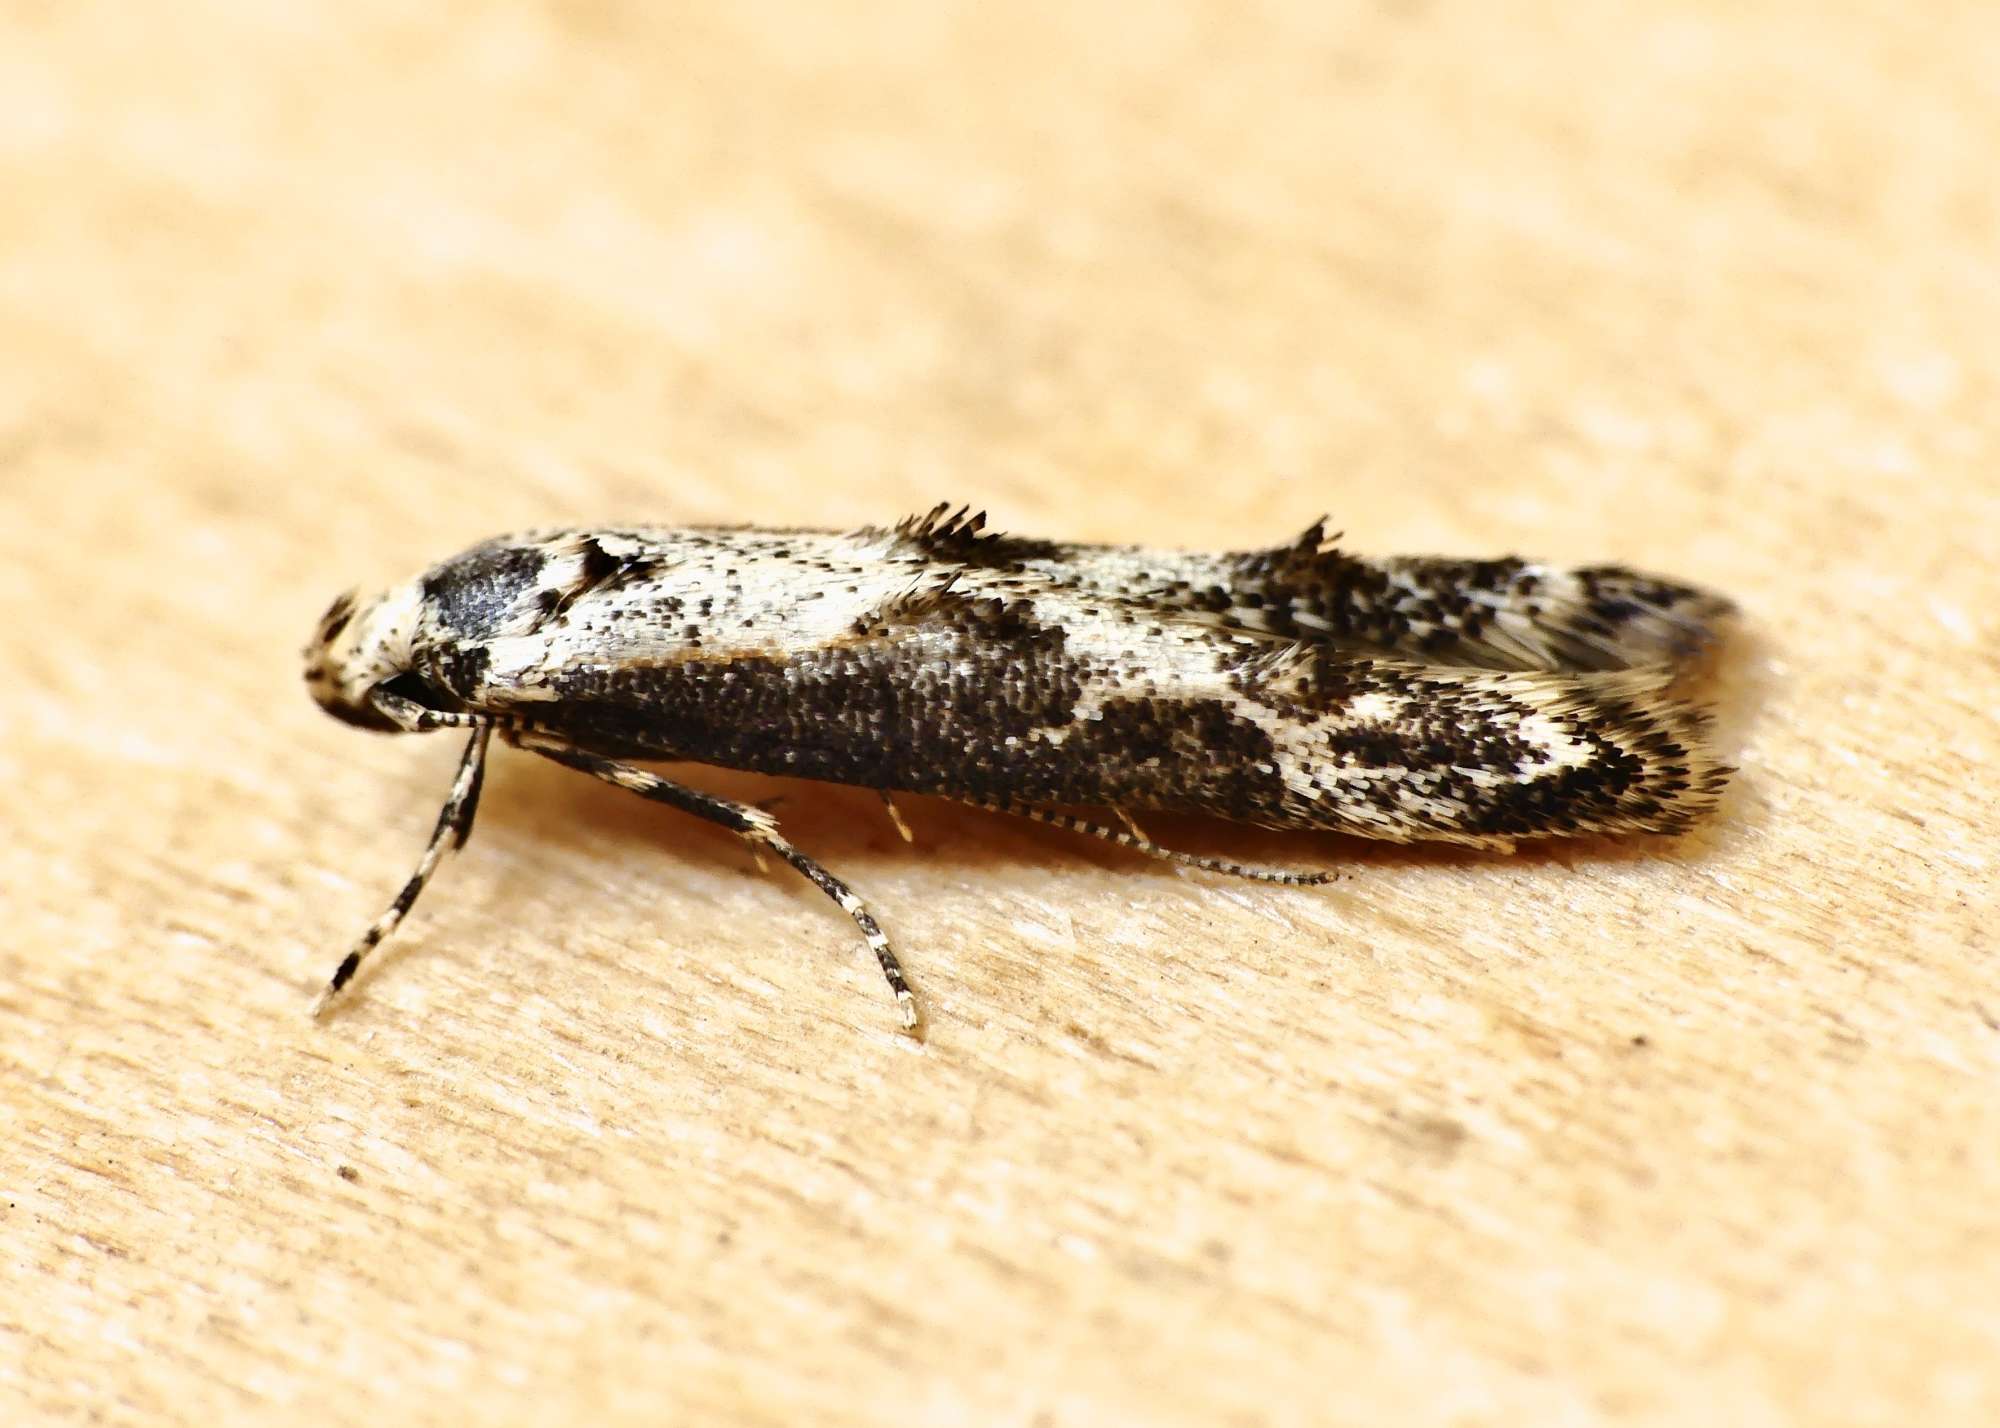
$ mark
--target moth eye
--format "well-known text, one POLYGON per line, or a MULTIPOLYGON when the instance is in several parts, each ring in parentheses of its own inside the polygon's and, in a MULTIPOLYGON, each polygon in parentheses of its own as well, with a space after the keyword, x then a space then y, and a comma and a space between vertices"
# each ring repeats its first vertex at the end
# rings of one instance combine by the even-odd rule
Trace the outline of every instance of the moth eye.
POLYGON ((375 691, 408 701, 437 712, 450 712, 458 707, 457 702, 420 675, 406 671, 378 684, 375 691))

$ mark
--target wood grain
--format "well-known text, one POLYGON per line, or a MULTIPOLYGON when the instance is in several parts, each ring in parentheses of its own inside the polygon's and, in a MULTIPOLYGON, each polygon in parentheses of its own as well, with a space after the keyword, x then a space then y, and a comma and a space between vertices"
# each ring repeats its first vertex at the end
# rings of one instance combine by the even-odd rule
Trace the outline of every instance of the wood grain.
POLYGON ((1977 1423, 2000 1415, 2000 982, 1992 946, 2000 563, 2000 11, 1976 5, 869 5, 13 5, 0 12, 0 897, 0 1417, 9 1422, 1212 1424, 1977 1423), (1628 560, 1731 590, 1748 613, 1716 681, 1742 774, 1718 823, 1678 845, 1576 844, 1511 859, 1165 827, 1199 849, 1351 870, 1317 892, 1188 878, 1055 833, 913 800, 907 849, 868 794, 703 774, 707 786, 781 797, 785 826, 881 910, 934 1018, 928 1045, 907 1042, 845 922, 797 880, 758 877, 729 840, 522 758, 497 760, 478 836, 338 1017, 308 1022, 310 991, 407 870, 450 775, 446 742, 367 738, 318 716, 300 691, 295 653, 333 593, 396 578, 499 529, 606 518, 859 524, 947 496, 1030 533, 1199 545, 1262 545, 1329 511, 1356 548, 1628 560))

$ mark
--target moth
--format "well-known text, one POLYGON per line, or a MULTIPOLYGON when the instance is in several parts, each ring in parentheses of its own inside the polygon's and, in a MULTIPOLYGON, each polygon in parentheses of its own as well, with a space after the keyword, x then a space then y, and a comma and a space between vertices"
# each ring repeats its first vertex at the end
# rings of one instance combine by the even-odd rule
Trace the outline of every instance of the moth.
POLYGON ((1709 644, 1732 606, 1720 595, 1616 566, 1565 567, 1517 559, 1369 558, 1344 552, 1319 521, 1295 540, 1265 550, 1208 553, 1022 538, 988 531, 984 515, 942 505, 889 527, 852 530, 631 527, 540 531, 488 540, 367 601, 343 594, 324 615, 304 656, 310 693, 334 717, 375 732, 464 731, 467 744, 431 839, 404 887, 342 960, 314 1007, 322 1010, 410 910, 445 853, 470 836, 491 737, 721 826, 794 867, 851 917, 879 964, 908 1030, 920 1028, 918 1006, 886 935, 853 890, 784 837, 769 811, 703 792, 631 762, 684 761, 947 799, 1026 816, 1210 871, 1293 885, 1327 881, 1333 874, 1253 867, 1157 846, 1130 816, 1150 809, 1198 813, 1258 826, 1499 848, 1550 835, 1681 833, 1711 811, 1730 771, 1707 745, 1705 713, 1674 690, 1678 667, 1709 644))

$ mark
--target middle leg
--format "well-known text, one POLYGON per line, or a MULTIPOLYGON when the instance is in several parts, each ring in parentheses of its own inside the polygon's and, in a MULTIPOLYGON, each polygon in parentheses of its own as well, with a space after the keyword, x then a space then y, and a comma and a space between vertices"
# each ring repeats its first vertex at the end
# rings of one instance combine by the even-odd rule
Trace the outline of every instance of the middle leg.
POLYGON ((915 1000, 899 962, 880 927, 859 897, 843 882, 780 835, 775 819, 763 810, 695 790, 629 764, 582 752, 544 733, 522 731, 510 737, 520 747, 634 793, 724 827, 784 860, 834 901, 854 921, 864 937, 894 995, 904 1029, 917 1032, 922 1021, 915 1000))

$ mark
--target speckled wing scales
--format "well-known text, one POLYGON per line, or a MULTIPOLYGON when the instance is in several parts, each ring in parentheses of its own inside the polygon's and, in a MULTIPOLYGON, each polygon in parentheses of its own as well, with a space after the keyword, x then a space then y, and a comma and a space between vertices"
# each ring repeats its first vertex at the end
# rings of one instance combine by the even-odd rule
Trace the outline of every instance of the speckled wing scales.
POLYGON ((1566 568, 1512 557, 1482 560, 1424 557, 1364 558, 1341 551, 1321 521, 1290 545, 1229 557, 1229 587, 1249 609, 1262 610, 1265 627, 1304 638, 1400 653, 1427 663, 1513 669, 1611 669, 1679 661, 1701 649, 1733 607, 1710 592, 1615 566, 1566 568))
POLYGON ((1496 845, 1556 833, 1681 832, 1710 809, 1729 771, 1706 749, 1706 716, 1674 692, 1675 665, 1706 646, 1731 606, 1709 592, 1616 567, 1565 568, 1518 559, 1359 558, 1340 551, 1317 522, 1296 541, 1268 550, 1223 555, 1025 541, 986 532, 982 517, 938 508, 895 529, 927 558, 965 562, 961 591, 979 590, 982 577, 1026 600, 1029 625, 1063 630, 1062 666, 1081 677, 1076 701, 1037 735, 1097 770, 1102 801, 1118 809, 1188 808, 1269 826, 1330 828, 1381 838, 1496 845), (1181 735, 1198 728, 1204 737, 1190 749, 1181 735))
POLYGON ((1118 547, 1068 547, 1056 558, 1031 564, 1055 576, 1064 565, 1080 587, 1239 630, 1439 665, 1501 669, 1590 670, 1636 667, 1684 660, 1704 648, 1733 609, 1729 601, 1711 592, 1616 566, 1564 567, 1516 558, 1360 557, 1341 550, 1319 521, 1296 540, 1264 550, 1217 554, 1118 547))
POLYGON ((1704 713, 1673 693, 1674 671, 1666 667, 1586 673, 1484 670, 1380 659, 1302 643, 1272 651, 1244 668, 1237 686, 1277 748, 1283 776, 1282 825, 1331 828, 1377 838, 1503 845, 1527 837, 1574 834, 1683 831, 1711 808, 1729 772, 1706 748, 1704 713))
POLYGON ((1297 541, 1266 551, 1218 555, 1028 540, 987 531, 983 516, 938 508, 892 527, 851 532, 642 529, 546 535, 539 614, 498 624, 493 639, 456 648, 478 677, 456 691, 469 705, 521 716, 602 756, 676 758, 1007 806, 1193 810, 1267 826, 1341 829, 1374 837, 1490 843, 1546 834, 1681 830, 1710 805, 1726 771, 1703 751, 1701 716, 1670 692, 1670 663, 1702 645, 1727 603, 1694 589, 1611 567, 1572 570, 1522 561, 1367 560, 1338 551, 1317 524, 1297 541))

